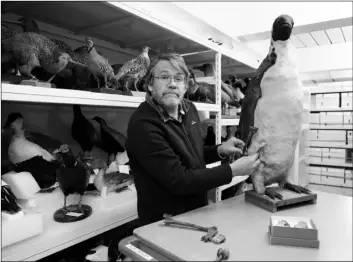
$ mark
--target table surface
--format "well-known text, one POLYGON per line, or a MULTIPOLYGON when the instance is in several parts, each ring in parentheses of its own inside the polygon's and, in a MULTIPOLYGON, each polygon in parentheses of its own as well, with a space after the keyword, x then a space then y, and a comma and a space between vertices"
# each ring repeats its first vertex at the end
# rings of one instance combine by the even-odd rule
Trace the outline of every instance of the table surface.
MULTIPOLYGON (((43 213, 43 232, 39 235, 27 239, 2 248, 2 257, 1 261, 33 261, 47 256, 78 243, 114 228, 137 218, 137 200, 136 191, 132 190, 126 190, 119 193, 110 193, 104 199, 99 196, 87 195, 83 196, 82 203, 92 207, 92 215, 84 220, 70 223, 60 223, 53 220, 53 215, 55 211, 63 206, 64 200, 63 194, 58 187, 52 193, 42 194, 37 194, 32 198, 36 200, 36 206, 35 210, 43 213)), ((78 199, 78 195, 70 195, 67 199, 67 204, 77 203, 78 199)))
POLYGON ((204 232, 164 226, 163 220, 134 230, 134 234, 143 241, 153 246, 163 253, 188 261, 215 261, 218 248, 228 248, 230 252, 229 261, 246 260, 275 260, 282 261, 293 260, 297 261, 302 260, 331 260, 340 261, 347 260, 352 261, 352 198, 350 197, 314 191, 317 195, 317 204, 296 207, 272 213, 245 201, 243 195, 231 198, 175 217, 177 219, 205 226, 217 226, 219 233, 226 235, 226 242, 220 245, 199 241, 204 232), (310 217, 317 226, 320 245, 319 249, 299 247, 282 246, 270 245, 268 234, 271 215, 282 216, 310 217))

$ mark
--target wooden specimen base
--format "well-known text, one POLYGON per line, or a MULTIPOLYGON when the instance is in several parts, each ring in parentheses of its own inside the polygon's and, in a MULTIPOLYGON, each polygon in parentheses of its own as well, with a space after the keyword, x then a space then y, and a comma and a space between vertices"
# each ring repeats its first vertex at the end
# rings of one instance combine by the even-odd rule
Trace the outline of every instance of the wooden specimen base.
POLYGON ((269 197, 265 195, 261 195, 257 193, 253 190, 245 191, 245 201, 249 202, 255 205, 274 213, 281 210, 281 209, 297 207, 301 205, 310 204, 316 204, 317 198, 317 194, 313 193, 309 194, 302 193, 302 194, 291 191, 278 186, 279 187, 272 187, 275 191, 283 196, 283 200, 277 199, 274 200, 269 197))
POLYGON ((67 211, 61 208, 56 211, 53 216, 54 220, 58 222, 65 223, 74 222, 82 220, 88 217, 92 214, 92 209, 90 206, 82 204, 81 207, 81 211, 82 209, 83 213, 79 213, 79 209, 78 204, 74 205, 71 205, 66 207, 67 211))

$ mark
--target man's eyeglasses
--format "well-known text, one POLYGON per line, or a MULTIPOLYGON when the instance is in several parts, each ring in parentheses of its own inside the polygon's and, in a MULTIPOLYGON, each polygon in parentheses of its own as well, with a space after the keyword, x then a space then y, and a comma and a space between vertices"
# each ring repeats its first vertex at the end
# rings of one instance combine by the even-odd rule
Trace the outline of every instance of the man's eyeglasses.
POLYGON ((178 75, 174 77, 167 75, 163 75, 158 77, 153 77, 159 79, 160 82, 166 85, 171 83, 172 78, 176 84, 179 85, 184 85, 185 83, 185 76, 181 75, 178 75))

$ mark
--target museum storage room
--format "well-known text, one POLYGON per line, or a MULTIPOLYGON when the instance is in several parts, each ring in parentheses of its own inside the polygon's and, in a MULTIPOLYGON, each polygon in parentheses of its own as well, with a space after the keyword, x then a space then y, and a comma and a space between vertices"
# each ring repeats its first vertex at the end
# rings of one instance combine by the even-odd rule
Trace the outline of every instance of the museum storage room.
POLYGON ((85 1, 1 1, 1 261, 79 262, 84 261, 172 261, 316 260, 352 261, 353 124, 352 85, 352 2, 107 2, 85 1))

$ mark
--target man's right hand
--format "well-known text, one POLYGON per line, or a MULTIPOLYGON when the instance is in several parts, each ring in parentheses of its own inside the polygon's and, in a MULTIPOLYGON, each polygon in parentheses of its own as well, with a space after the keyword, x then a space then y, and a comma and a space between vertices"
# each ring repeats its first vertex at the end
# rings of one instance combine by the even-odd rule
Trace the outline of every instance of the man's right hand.
POLYGON ((255 154, 248 156, 244 156, 231 163, 230 166, 232 170, 233 177, 235 176, 239 176, 252 175, 259 165, 261 163, 259 157, 259 153, 255 153, 255 154))

